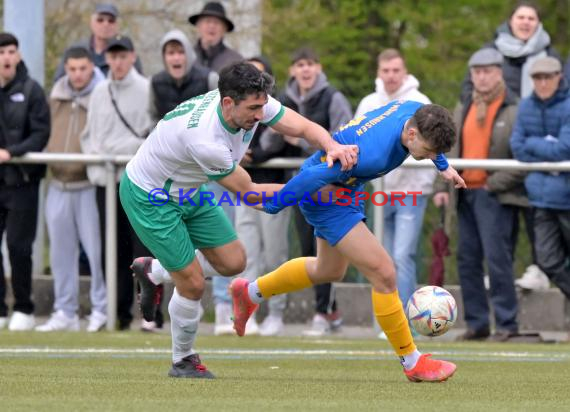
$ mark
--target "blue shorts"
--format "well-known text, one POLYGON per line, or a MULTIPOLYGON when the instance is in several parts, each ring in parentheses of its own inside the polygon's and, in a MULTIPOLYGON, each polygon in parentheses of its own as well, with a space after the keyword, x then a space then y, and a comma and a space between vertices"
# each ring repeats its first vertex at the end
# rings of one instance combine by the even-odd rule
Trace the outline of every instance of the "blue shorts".
POLYGON ((299 205, 301 211, 307 222, 315 228, 315 236, 326 240, 331 246, 335 246, 350 230, 360 222, 366 220, 365 211, 365 202, 361 201, 357 207, 353 202, 347 206, 343 206, 335 204, 326 205, 326 204, 319 205, 319 204, 314 205, 308 202, 301 202, 299 205))

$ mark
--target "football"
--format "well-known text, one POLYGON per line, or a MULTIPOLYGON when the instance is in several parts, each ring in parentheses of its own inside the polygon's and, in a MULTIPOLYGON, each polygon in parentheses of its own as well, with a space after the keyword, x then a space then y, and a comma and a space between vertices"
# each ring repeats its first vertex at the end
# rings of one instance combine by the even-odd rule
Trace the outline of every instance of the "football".
POLYGON ((440 287, 434 286, 426 286, 416 290, 409 300, 406 309, 406 313, 411 325, 419 334, 432 337, 441 335, 447 332, 453 325, 457 317, 457 308, 455 300, 451 294, 446 290, 440 287))

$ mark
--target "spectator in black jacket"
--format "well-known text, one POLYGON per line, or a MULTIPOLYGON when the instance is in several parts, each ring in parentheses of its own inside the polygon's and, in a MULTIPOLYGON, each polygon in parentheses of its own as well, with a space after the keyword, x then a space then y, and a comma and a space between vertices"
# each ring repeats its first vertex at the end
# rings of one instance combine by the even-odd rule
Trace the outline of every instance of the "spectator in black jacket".
MULTIPOLYGON (((17 38, 9 33, 0 33, 0 239, 6 230, 7 244, 12 271, 11 277, 14 300, 13 312, 9 325, 9 330, 31 330, 34 326, 34 305, 31 299, 32 287, 32 245, 35 238, 38 212, 38 195, 39 183, 45 172, 45 165, 35 165, 3 164, 13 157, 21 156, 29 152, 40 152, 46 146, 50 133, 50 112, 47 100, 40 85, 29 77, 26 67, 20 56, 17 38)), ((0 255, 0 329, 5 327, 7 323, 8 308, 5 303, 6 283, 0 255)))
POLYGON ((174 29, 165 34, 161 41, 161 53, 165 69, 151 77, 150 105, 149 109, 152 120, 156 123, 168 112, 175 108, 180 103, 191 98, 205 93, 216 88, 219 77, 217 73, 197 63, 196 55, 186 35, 178 29, 174 29))

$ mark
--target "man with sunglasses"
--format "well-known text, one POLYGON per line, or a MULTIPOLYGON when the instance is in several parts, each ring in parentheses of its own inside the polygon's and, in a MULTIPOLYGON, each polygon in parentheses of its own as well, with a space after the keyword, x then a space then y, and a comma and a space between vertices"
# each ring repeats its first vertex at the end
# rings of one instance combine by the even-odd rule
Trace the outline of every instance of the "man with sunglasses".
MULTIPOLYGON (((106 76, 109 70, 105 57, 105 51, 108 45, 109 40, 119 34, 119 11, 113 4, 101 3, 95 6, 94 12, 90 18, 91 37, 78 41, 67 48, 80 47, 88 49, 93 57, 94 63, 106 76)), ((56 70, 54 77, 54 82, 65 74, 63 57, 56 70)), ((138 72, 142 74, 142 66, 138 56, 134 66, 138 72)))

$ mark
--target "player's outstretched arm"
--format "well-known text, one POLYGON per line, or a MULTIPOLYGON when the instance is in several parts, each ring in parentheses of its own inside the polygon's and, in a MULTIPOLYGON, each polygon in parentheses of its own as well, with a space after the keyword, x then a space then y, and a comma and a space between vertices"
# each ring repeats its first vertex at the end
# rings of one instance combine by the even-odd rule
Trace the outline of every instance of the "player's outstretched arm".
POLYGON ((300 115, 291 109, 285 108, 285 113, 281 118, 272 128, 279 133, 284 135, 304 137, 308 141, 314 146, 327 152, 327 163, 328 167, 332 167, 334 161, 338 160, 341 164, 341 170, 349 170, 355 165, 358 159, 358 146, 354 145, 342 145, 332 139, 330 135, 324 128, 300 115))
POLYGON ((253 183, 250 176, 245 169, 238 165, 234 170, 234 171, 218 181, 218 183, 230 191, 234 193, 247 205, 252 205, 259 204, 264 200, 271 196, 275 193, 280 191, 285 186, 282 184, 259 184, 253 183))
POLYGON ((303 170, 289 181, 276 196, 272 197, 270 201, 264 204, 263 211, 274 215, 286 207, 298 204, 301 200, 306 199, 323 187, 327 186, 326 193, 331 191, 329 184, 347 179, 350 173, 341 171, 341 165, 337 162, 332 167, 328 167, 325 163, 318 164, 303 170))

